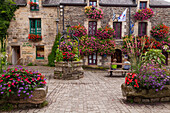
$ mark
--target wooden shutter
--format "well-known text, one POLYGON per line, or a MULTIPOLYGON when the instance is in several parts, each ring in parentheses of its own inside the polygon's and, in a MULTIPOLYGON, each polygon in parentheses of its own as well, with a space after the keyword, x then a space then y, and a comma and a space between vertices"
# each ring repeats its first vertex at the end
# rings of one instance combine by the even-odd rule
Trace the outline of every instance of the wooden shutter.
POLYGON ((36 34, 35 25, 35 20, 34 19, 30 19, 30 34, 36 34))

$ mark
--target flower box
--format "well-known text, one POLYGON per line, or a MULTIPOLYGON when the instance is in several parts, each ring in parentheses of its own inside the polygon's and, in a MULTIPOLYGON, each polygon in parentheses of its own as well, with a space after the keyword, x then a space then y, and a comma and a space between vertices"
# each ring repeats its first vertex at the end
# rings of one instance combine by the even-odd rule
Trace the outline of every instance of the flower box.
POLYGON ((155 13, 151 10, 153 9, 148 8, 144 9, 141 10, 140 8, 137 13, 136 11, 136 14, 134 16, 135 20, 141 20, 141 21, 150 19, 154 14, 155 13))
POLYGON ((37 34, 38 35, 33 34, 29 34, 28 37, 29 41, 34 41, 32 42, 41 41, 42 40, 42 36, 41 36, 37 34))
POLYGON ((88 18, 95 19, 102 19, 103 17, 103 13, 102 9, 91 6, 86 6, 85 9, 85 14, 86 14, 88 18))
POLYGON ((156 92, 154 89, 150 89, 146 90, 148 89, 137 90, 135 89, 131 86, 124 85, 126 84, 124 82, 121 86, 122 94, 128 101, 132 101, 137 103, 146 102, 166 102, 164 101, 170 102, 170 85, 165 85, 163 89, 156 92))

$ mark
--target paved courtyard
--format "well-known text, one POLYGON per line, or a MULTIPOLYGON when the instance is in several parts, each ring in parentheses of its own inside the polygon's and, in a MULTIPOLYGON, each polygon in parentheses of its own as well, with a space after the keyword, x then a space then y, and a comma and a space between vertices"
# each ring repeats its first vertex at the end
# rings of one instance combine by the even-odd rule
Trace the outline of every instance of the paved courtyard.
POLYGON ((40 67, 36 66, 38 67, 30 67, 46 75, 49 88, 48 89, 47 100, 49 103, 49 105, 41 109, 37 108, 21 110, 14 111, 12 112, 21 113, 170 113, 170 103, 149 103, 143 104, 127 103, 122 96, 121 90, 120 87, 123 82, 124 82, 124 78, 122 77, 108 77, 108 73, 104 71, 93 71, 87 70, 86 69, 84 78, 83 78, 79 80, 59 80, 53 79, 53 72, 54 68, 46 67, 42 66, 40 67))

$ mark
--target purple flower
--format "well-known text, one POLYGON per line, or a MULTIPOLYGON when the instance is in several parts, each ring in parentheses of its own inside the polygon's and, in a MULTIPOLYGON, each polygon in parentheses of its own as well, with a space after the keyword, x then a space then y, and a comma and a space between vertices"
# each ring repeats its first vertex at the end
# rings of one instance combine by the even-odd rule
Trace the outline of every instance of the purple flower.
POLYGON ((20 94, 17 95, 20 96, 20 94))
POLYGON ((26 93, 26 91, 23 91, 23 93, 26 93))
POLYGON ((158 89, 155 90, 158 91, 158 89))
POLYGON ((1 92, 2 95, 4 92, 1 92))
POLYGON ((25 93, 28 95, 29 95, 29 93, 25 93))

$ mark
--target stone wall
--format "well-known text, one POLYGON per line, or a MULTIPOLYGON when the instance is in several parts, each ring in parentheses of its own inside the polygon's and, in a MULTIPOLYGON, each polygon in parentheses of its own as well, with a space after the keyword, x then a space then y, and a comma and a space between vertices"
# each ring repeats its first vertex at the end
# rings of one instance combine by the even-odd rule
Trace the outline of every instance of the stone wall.
MULTIPOLYGON (((11 45, 12 46, 20 46, 20 57, 25 59, 30 58, 30 62, 38 63, 42 64, 46 64, 48 60, 48 56, 51 51, 56 35, 56 33, 57 29, 55 20, 57 19, 57 8, 55 7, 42 7, 41 4, 41 0, 40 1, 40 6, 39 11, 30 11, 30 5, 28 5, 25 7, 19 7, 15 13, 15 20, 12 20, 10 24, 10 26, 8 30, 8 39, 9 43, 8 47, 8 51, 9 55, 12 51, 11 45), (28 41, 28 35, 30 32, 30 24, 29 19, 31 18, 41 18, 41 25, 42 31, 41 29, 42 37, 42 41, 38 42, 32 42, 28 41), (44 47, 44 60, 36 60, 36 46, 38 45, 43 45, 44 47), (24 43, 30 43, 28 44, 32 46, 30 47, 23 47, 24 43)), ((9 58, 9 60, 10 62, 12 58, 9 58)))

